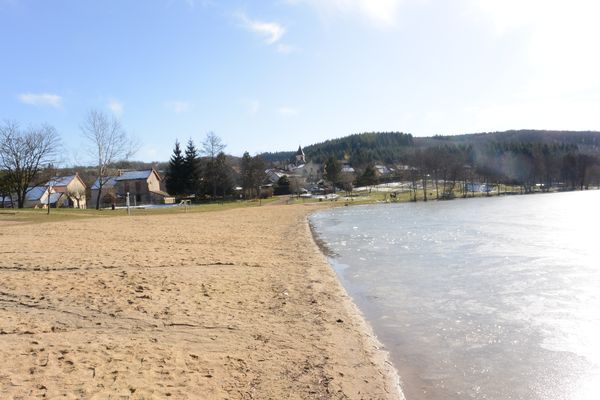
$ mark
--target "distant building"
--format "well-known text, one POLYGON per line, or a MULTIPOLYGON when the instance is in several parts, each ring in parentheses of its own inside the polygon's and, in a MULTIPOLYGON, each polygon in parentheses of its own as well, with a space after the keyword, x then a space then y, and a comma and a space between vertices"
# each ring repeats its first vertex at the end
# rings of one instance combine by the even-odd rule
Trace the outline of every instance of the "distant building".
POLYGON ((78 174, 67 176, 54 178, 42 185, 29 188, 25 196, 24 207, 29 208, 46 207, 49 203, 51 207, 63 207, 86 208, 86 185, 81 179, 78 174))
POLYGON ((281 177, 289 175, 284 171, 280 170, 272 168, 273 169, 267 169, 265 172, 266 176, 270 183, 277 183, 281 177))
POLYGON ((24 208, 40 208, 49 206, 54 207, 58 204, 62 204, 64 200, 65 195, 59 192, 55 192, 53 188, 43 185, 45 186, 39 186, 33 187, 29 187, 25 197, 24 205, 23 203, 24 208))
MULTIPOLYGON (((100 207, 104 207, 109 206, 116 203, 117 196, 115 191, 116 177, 114 176, 103 177, 103 183, 101 193, 100 207)), ((100 191, 100 180, 98 177, 91 187, 91 197, 90 202, 91 206, 95 208, 97 203, 98 196, 100 191)))
POLYGON ((86 197, 86 189, 87 187, 77 173, 74 175, 54 178, 45 184, 52 187, 55 192, 64 194, 62 200, 62 204, 56 206, 59 207, 87 208, 86 197))
POLYGON ((374 165, 374 167, 375 171, 378 176, 386 176, 391 174, 392 172, 392 170, 386 166, 384 165, 374 165))
POLYGON ((306 163, 306 159, 305 155, 301 146, 300 145, 295 155, 295 165, 298 166, 306 163))
MULTIPOLYGON (((163 180, 154 168, 146 170, 124 171, 118 176, 105 177, 101 195, 101 205, 105 207, 114 204, 125 205, 128 192, 131 205, 150 204, 171 204, 175 202, 175 198, 163 190, 161 185, 163 180)), ((97 179, 92 186, 92 204, 96 204, 99 188, 99 182, 97 179)))
POLYGON ((344 164, 343 166, 342 164, 341 172, 344 173, 350 173, 354 174, 355 173, 355 169, 350 165, 348 164, 344 164))

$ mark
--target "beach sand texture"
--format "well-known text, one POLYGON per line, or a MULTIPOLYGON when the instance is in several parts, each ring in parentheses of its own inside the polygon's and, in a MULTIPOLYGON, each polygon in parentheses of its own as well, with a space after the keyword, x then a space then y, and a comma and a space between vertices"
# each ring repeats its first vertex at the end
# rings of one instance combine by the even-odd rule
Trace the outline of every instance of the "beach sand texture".
POLYGON ((242 208, 219 212, 101 218, 43 224, 3 225, 0 242, 0 398, 90 398, 141 399, 145 398, 254 399, 390 399, 400 397, 382 351, 377 350, 368 330, 313 241, 305 217, 314 207, 299 205, 242 208))

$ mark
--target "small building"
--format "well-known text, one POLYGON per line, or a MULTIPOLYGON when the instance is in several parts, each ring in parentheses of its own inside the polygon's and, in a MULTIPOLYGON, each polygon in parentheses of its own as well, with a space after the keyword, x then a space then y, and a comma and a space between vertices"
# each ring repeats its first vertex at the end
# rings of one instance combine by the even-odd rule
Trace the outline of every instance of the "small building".
POLYGON ((281 170, 276 169, 272 168, 273 169, 267 169, 265 172, 267 179, 273 184, 278 182, 280 178, 281 178, 288 175, 287 173, 281 170))
POLYGON ((387 166, 378 164, 379 165, 374 165, 375 173, 376 171, 377 176, 386 176, 391 174, 392 172, 393 171, 389 168, 387 166))
POLYGON ((49 186, 45 185, 41 186, 30 187, 25 195, 24 208, 43 208, 49 205, 52 207, 59 207, 63 204, 66 197, 65 193, 57 192, 49 186))
POLYGON ((351 165, 347 164, 343 164, 341 170, 342 173, 347 173, 354 174, 355 172, 355 170, 351 165))
POLYGON ((62 197, 62 203, 56 207, 70 207, 83 209, 87 208, 86 197, 86 189, 87 187, 77 173, 74 175, 54 178, 45 184, 52 188, 54 192, 65 194, 62 197))
POLYGON ((129 193, 131 204, 166 204, 166 200, 174 204, 174 198, 160 188, 162 179, 154 168, 148 170, 132 171, 125 171, 119 176, 115 178, 115 191, 118 198, 126 199, 127 193, 129 193))
MULTIPOLYGON (((115 190, 116 178, 115 176, 107 176, 102 179, 103 184, 101 189, 101 193, 100 206, 105 207, 111 206, 112 204, 116 204, 117 198, 115 190)), ((97 178, 95 182, 91 185, 91 197, 90 201, 91 207, 96 207, 98 197, 100 190, 100 178, 97 178)))

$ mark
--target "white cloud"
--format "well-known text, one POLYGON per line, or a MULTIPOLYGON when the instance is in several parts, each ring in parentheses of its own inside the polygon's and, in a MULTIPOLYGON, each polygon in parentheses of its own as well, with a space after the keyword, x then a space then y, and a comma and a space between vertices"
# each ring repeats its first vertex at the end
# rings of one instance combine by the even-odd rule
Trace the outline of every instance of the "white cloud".
POLYGON ((21 102, 25 104, 37 106, 48 106, 58 108, 62 105, 62 97, 58 95, 45 93, 37 94, 29 93, 19 94, 18 98, 21 102))
POLYGON ((121 102, 115 99, 109 99, 109 101, 107 105, 108 109, 116 116, 119 117, 123 115, 124 109, 124 104, 121 102))
POLYGON ((299 112, 299 110, 295 108, 284 106, 277 108, 277 111, 280 115, 288 117, 292 116, 296 116, 299 112))
POLYGON ((400 7, 404 2, 404 0, 288 0, 288 4, 306 4, 317 10, 320 15, 327 18, 343 16, 356 16, 367 19, 370 22, 380 27, 390 27, 396 25, 399 14, 400 7))
POLYGON ((282 38, 286 31, 284 26, 276 22, 265 22, 251 19, 241 12, 236 15, 246 29, 262 37, 267 44, 271 45, 276 43, 282 38))
POLYGON ((180 101, 176 100, 178 101, 169 101, 164 103, 164 106, 168 109, 178 114, 187 112, 191 110, 191 103, 184 101, 180 101))

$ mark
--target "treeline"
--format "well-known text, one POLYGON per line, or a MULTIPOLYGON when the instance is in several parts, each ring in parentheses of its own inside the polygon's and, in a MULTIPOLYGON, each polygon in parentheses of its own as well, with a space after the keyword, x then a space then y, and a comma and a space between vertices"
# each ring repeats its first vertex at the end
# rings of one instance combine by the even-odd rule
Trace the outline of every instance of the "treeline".
POLYGON ((596 154, 580 151, 577 146, 570 144, 548 144, 513 142, 510 143, 490 143, 478 146, 448 144, 424 147, 415 147, 406 154, 402 165, 396 165, 394 172, 386 176, 377 176, 371 163, 358 171, 355 183, 359 185, 372 185, 384 180, 412 182, 413 198, 416 199, 417 190, 422 190, 425 200, 432 194, 437 198, 452 198, 457 192, 466 197, 469 191, 479 191, 476 187, 481 186, 486 192, 494 188, 500 193, 502 186, 520 187, 521 192, 528 193, 535 190, 548 191, 555 187, 564 190, 587 189, 591 185, 600 186, 600 157, 596 154))
POLYGON ((237 194, 241 195, 245 198, 254 198, 260 196, 260 187, 264 180, 266 165, 262 158, 258 156, 252 158, 247 151, 239 161, 233 157, 226 155, 223 150, 227 147, 216 134, 209 132, 203 142, 201 148, 197 148, 192 139, 188 140, 186 148, 182 151, 180 143, 176 141, 172 156, 166 169, 165 181, 167 192, 172 195, 181 198, 185 197, 197 200, 224 198, 237 194), (240 185, 242 189, 240 193, 236 193, 236 185, 240 185))
MULTIPOLYGON (((386 163, 392 163, 396 162, 407 152, 407 148, 413 146, 413 139, 412 135, 399 132, 371 132, 365 133, 354 134, 341 138, 334 139, 304 147, 304 151, 307 159, 316 163, 323 164, 331 155, 339 160, 351 160, 352 164, 363 165, 376 161, 386 163)), ((266 161, 272 163, 285 163, 291 161, 296 152, 290 151, 281 151, 283 152, 264 153, 260 156, 266 161)))

